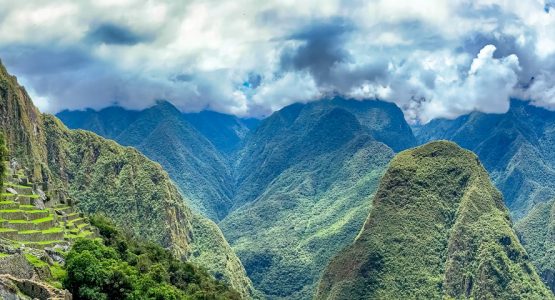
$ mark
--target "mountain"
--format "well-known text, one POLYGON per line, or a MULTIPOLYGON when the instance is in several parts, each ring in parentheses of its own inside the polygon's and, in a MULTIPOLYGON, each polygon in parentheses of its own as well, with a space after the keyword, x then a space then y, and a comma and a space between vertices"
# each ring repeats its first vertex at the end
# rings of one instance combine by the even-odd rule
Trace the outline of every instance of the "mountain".
POLYGON ((170 102, 160 101, 154 107, 141 111, 132 111, 117 107, 111 107, 96 111, 91 110, 79 111, 64 111, 56 115, 69 127, 90 130, 124 145, 135 147, 149 158, 160 163, 168 172, 192 207, 215 221, 224 219, 232 205, 231 200, 233 195, 234 185, 228 158, 237 150, 244 136, 257 125, 257 120, 239 118, 214 112, 182 114, 170 102))
POLYGON ((555 292, 555 204, 555 200, 550 201, 537 204, 527 215, 515 224, 515 229, 519 236, 521 241, 524 246, 542 278, 552 291, 555 292))
POLYGON ((321 272, 332 256, 354 239, 369 211, 372 196, 385 169, 395 150, 413 146, 415 139, 400 110, 395 105, 378 101, 356 101, 337 98, 305 104, 294 104, 280 110, 261 122, 256 130, 246 138, 245 145, 238 153, 238 159, 235 164, 238 184, 233 210, 219 225, 244 264, 257 289, 263 292, 268 299, 308 299, 312 297, 314 289, 321 272))
POLYGON ((219 152, 227 156, 233 155, 242 146, 242 142, 249 132, 256 128, 260 121, 254 118, 242 119, 235 116, 223 114, 211 111, 202 111, 198 113, 190 113, 184 114, 184 118, 194 127, 217 148, 219 152))
POLYGON ((256 120, 244 119, 213 112, 203 112, 196 114, 182 114, 170 102, 160 101, 154 106, 142 111, 131 111, 116 106, 97 111, 90 110, 80 111, 63 111, 57 115, 68 127, 90 130, 100 135, 114 140, 123 145, 134 147, 151 159, 161 164, 193 208, 215 221, 223 219, 232 207, 231 199, 235 188, 229 158, 239 146, 243 138, 256 124, 256 120))
POLYGON ((548 201, 555 197, 555 134, 555 112, 530 105, 526 102, 513 100, 509 111, 504 114, 488 114, 476 112, 458 118, 454 120, 436 119, 414 131, 420 143, 424 143, 432 140, 447 139, 455 142, 461 146, 476 153, 490 174, 493 181, 503 194, 507 205, 513 217, 517 219, 521 218, 537 203, 548 201))
POLYGON ((121 146, 112 141, 106 140, 93 133, 80 130, 69 130, 54 116, 41 114, 34 105, 23 87, 19 86, 15 77, 8 74, 5 68, 0 63, 0 127, 4 134, 11 156, 26 168, 32 182, 40 182, 50 195, 73 200, 82 211, 90 214, 102 213, 108 216, 118 225, 125 228, 134 234, 148 239, 172 250, 177 256, 199 264, 207 268, 217 278, 225 281, 245 298, 252 296, 254 291, 241 263, 229 246, 216 224, 203 217, 192 212, 161 166, 151 161, 134 149, 121 146))
POLYGON ((483 299, 554 299, 553 295, 541 282, 511 226, 511 222, 501 194, 492 184, 485 169, 474 154, 450 142, 440 141, 402 152, 393 159, 379 185, 370 214, 355 241, 334 258, 325 271, 320 281, 315 299, 456 299, 462 298, 483 299))

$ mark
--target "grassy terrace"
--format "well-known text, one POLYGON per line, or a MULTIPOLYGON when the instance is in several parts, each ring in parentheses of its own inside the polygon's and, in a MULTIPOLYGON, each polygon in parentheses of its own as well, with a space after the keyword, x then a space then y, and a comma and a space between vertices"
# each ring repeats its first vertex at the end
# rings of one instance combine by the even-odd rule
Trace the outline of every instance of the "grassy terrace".
MULTIPOLYGON (((38 199, 40 196, 33 193, 31 185, 21 185, 10 182, 5 182, 4 186, 16 189, 20 194, 0 193, 0 231, 5 239, 8 239, 9 243, 16 247, 23 245, 38 248, 63 243, 82 237, 88 237, 94 235, 88 228, 89 224, 82 218, 78 212, 74 212, 73 207, 63 204, 57 204, 54 208, 38 209, 33 205, 29 204, 29 199, 38 199), (65 216, 57 216, 55 211, 63 212, 65 216)), ((33 264, 41 264, 42 262, 30 254, 26 255, 27 260, 33 264)))
POLYGON ((5 181, 4 186, 18 188, 30 188, 30 186, 27 186, 15 184, 11 182, 6 182, 5 181))
MULTIPOLYGON (((8 223, 15 224, 38 224, 46 222, 52 221, 54 218, 53 214, 50 214, 50 216, 43 218, 32 220, 8 220, 8 223)), ((1 222, 1 218, 0 220, 1 222)))
POLYGON ((29 210, 19 209, 6 209, 4 210, 0 210, 0 213, 17 213, 17 212, 33 214, 38 213, 42 213, 50 211, 47 209, 42 210, 38 209, 29 210))

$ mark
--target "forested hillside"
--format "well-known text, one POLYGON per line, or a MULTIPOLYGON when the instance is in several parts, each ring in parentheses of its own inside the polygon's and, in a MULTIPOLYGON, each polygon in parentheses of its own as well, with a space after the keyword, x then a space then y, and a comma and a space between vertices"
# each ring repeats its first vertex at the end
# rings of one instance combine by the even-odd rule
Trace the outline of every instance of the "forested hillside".
POLYGON ((333 259, 321 279, 315 299, 463 299, 552 299, 553 295, 542 283, 512 228, 508 213, 503 203, 502 195, 491 183, 487 173, 475 155, 449 142, 433 142, 422 146, 402 152, 393 159, 381 182, 373 202, 373 207, 360 233, 354 242, 333 259))
POLYGON ((53 116, 41 114, 35 107, 24 88, 18 85, 16 78, 8 74, 5 68, 0 65, 0 124, 5 136, 7 145, 10 150, 10 156, 27 169, 31 180, 43 184, 51 194, 69 199, 75 199, 79 208, 86 213, 105 213, 121 226, 124 226, 136 234, 142 236, 169 248, 180 257, 189 259, 207 267, 212 273, 223 279, 244 296, 253 295, 253 289, 240 262, 215 224, 192 212, 160 166, 151 161, 134 149, 120 146, 114 142, 106 140, 90 132, 69 130, 53 116))
POLYGON ((505 202, 515 219, 521 218, 537 203, 548 201, 555 197, 555 140, 555 112, 533 106, 524 101, 512 100, 509 112, 502 114, 488 114, 476 112, 451 120, 440 119, 434 120, 415 131, 418 140, 422 143, 433 140, 445 139, 453 141, 463 147, 476 153, 490 174, 495 185, 500 189, 504 196, 505 202))

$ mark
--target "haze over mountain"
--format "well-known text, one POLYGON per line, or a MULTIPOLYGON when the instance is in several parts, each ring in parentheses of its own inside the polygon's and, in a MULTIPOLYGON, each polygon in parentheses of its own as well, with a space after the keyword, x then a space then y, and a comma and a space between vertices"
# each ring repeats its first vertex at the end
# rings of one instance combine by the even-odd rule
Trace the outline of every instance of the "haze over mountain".
POLYGON ((490 182, 488 175, 476 156, 451 142, 434 142, 400 153, 392 160, 373 200, 373 207, 361 231, 352 244, 335 257, 327 268, 320 282, 315 299, 437 299, 441 298, 506 299, 553 299, 553 296, 543 284, 529 261, 528 256, 511 227, 511 223, 500 192, 490 182))

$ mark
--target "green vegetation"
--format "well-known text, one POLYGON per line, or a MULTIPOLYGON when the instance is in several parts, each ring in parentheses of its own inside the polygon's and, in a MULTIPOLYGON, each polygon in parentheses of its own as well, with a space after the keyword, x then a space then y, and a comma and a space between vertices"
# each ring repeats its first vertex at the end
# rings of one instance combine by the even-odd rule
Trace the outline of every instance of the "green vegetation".
POLYGON ((38 268, 48 267, 48 264, 32 254, 26 253, 24 255, 28 262, 35 267, 38 268))
POLYGON ((528 215, 515 224, 515 229, 538 271, 544 281, 549 286, 551 290, 555 292, 555 241, 553 238, 555 235, 555 199, 551 201, 537 204, 528 215))
POLYGON ((263 292, 268 299, 311 299, 321 272, 333 256, 354 239, 369 212, 372 196, 389 161, 393 156, 393 150, 380 137, 380 125, 398 135, 400 141, 406 141, 409 146, 412 135, 399 110, 389 110, 396 107, 378 101, 365 103, 337 99, 304 105, 296 104, 285 108, 263 121, 253 135, 247 138, 245 147, 240 152, 238 172, 239 185, 235 200, 237 209, 219 224, 227 238, 239 256, 256 288, 263 292))
POLYGON ((70 290, 77 300, 86 299, 154 299, 158 300, 197 299, 241 299, 239 294, 214 279, 205 271, 191 264, 183 262, 175 258, 170 252, 151 242, 146 242, 121 232, 104 218, 100 217, 95 217, 90 220, 99 230, 103 241, 88 239, 78 239, 67 256, 66 265, 67 275, 61 275, 64 279, 64 287, 70 290))
POLYGON ((553 295, 543 284, 528 260, 528 256, 511 228, 511 223, 500 193, 490 182, 488 175, 474 154, 448 142, 434 142, 423 146, 402 152, 392 160, 376 194, 371 212, 355 242, 335 257, 327 268, 320 282, 315 299, 460 299, 464 298, 481 299, 553 299, 553 295))
POLYGON ((476 112, 451 120, 436 119, 414 131, 422 144, 428 141, 444 139, 454 141, 459 145, 476 153, 490 174, 494 183, 504 195, 505 202, 513 217, 517 220, 525 216, 536 203, 548 201, 555 198, 555 145, 555 112, 531 105, 524 101, 512 100, 510 110, 504 114, 488 114, 476 112))
MULTIPOLYGON (((11 157, 15 158, 19 164, 29 170, 29 180, 33 182, 46 185, 45 191, 56 199, 58 195, 71 200, 84 212, 89 214, 100 212, 107 214, 115 223, 128 228, 137 236, 141 236, 168 248, 179 257, 193 257, 198 265, 214 265, 214 260, 225 269, 208 269, 213 274, 223 274, 222 280, 229 284, 244 297, 252 296, 254 291, 241 263, 225 240, 213 222, 200 222, 201 228, 193 227, 192 223, 203 218, 192 213, 182 197, 160 165, 151 161, 134 149, 120 146, 114 142, 106 140, 90 132, 68 130, 56 117, 41 114, 34 105, 23 87, 19 86, 15 77, 10 75, 0 63, 0 127, 4 132, 11 157), (191 249, 203 252, 202 255, 192 255, 191 249), (215 238, 215 241, 204 241, 203 238, 215 238), (204 248, 200 245, 211 244, 212 248, 204 248)), ((68 233, 68 238, 76 238, 85 233, 68 233)))
POLYGON ((199 132, 186 120, 184 115, 168 102, 161 101, 153 107, 139 112, 128 111, 118 108, 110 108, 97 112, 90 111, 78 112, 79 118, 74 118, 71 112, 64 112, 58 115, 71 127, 92 130, 123 145, 132 146, 151 159, 161 164, 177 185, 188 203, 195 209, 216 222, 221 220, 228 212, 232 204, 231 199, 233 191, 233 179, 225 157, 199 132), (128 122, 115 124, 115 129, 111 129, 115 122, 113 112, 130 117, 121 119, 128 122))

